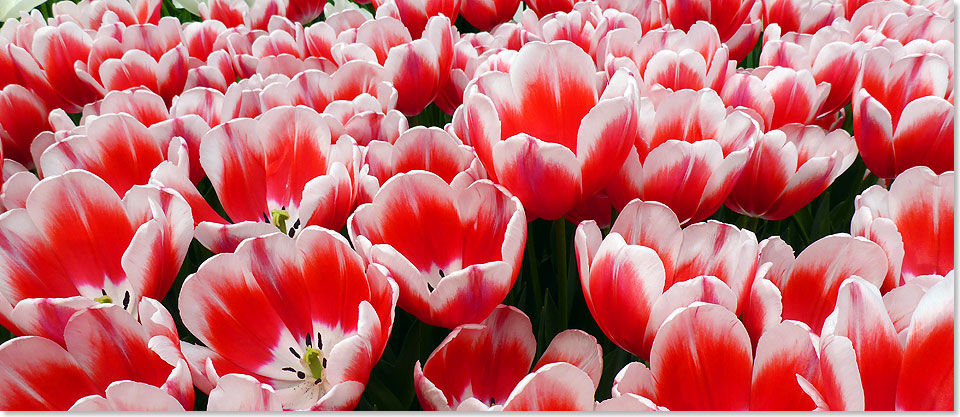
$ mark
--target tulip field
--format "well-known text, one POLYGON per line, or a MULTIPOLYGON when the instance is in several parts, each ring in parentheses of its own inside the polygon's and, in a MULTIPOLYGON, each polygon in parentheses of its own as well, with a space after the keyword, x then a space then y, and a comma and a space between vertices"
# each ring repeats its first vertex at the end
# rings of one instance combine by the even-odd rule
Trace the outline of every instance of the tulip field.
POLYGON ((955 6, 949 0, 19 0, 0 0, 0 411, 266 411, 301 410, 570 411, 954 411, 954 78, 955 6))

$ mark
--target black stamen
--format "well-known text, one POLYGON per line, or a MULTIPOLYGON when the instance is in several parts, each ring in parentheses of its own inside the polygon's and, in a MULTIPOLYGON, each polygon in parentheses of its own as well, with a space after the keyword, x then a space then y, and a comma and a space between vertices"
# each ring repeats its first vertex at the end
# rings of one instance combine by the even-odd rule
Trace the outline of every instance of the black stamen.
POLYGON ((321 335, 319 331, 317 334, 317 342, 318 346, 317 347, 322 350, 323 348, 322 336, 321 335))
POLYGON ((305 377, 305 373, 301 371, 297 371, 297 377, 300 379, 304 379, 305 377))
POLYGON ((328 359, 324 358, 322 360, 322 367, 325 368, 326 368, 327 364, 327 360, 328 359))
POLYGON ((295 372, 293 373, 299 372, 294 369, 295 368, 289 367, 285 367, 281 369, 284 371, 293 372, 295 372))
POLYGON ((317 378, 314 383, 316 385, 317 385, 322 382, 322 379, 321 378, 317 378))
POLYGON ((266 212, 263 212, 262 214, 263 218, 266 223, 271 223, 270 219, 266 212))
POLYGON ((291 238, 293 238, 295 234, 295 230, 294 228, 290 228, 288 232, 288 236, 291 238))
POLYGON ((107 292, 106 294, 105 289, 101 289, 102 295, 105 296, 107 295, 107 292))
POLYGON ((281 210, 285 210, 285 206, 281 206, 281 210))
POLYGON ((445 277, 445 275, 442 269, 440 269, 439 272, 439 274, 441 278, 445 277))
POLYGON ((289 350, 296 358, 300 359, 300 356, 293 347, 290 347, 289 350))
POLYGON ((294 228, 299 228, 301 223, 299 218, 294 222, 293 227, 294 228))
POLYGON ((428 291, 432 292, 433 290, 434 292, 434 287, 428 282, 427 281, 428 291))
POLYGON ((127 309, 129 305, 130 301, 130 295, 129 291, 125 291, 125 294, 122 303, 124 309, 127 309))
POLYGON ((306 337, 306 346, 311 347, 312 347, 312 335, 308 334, 306 337))

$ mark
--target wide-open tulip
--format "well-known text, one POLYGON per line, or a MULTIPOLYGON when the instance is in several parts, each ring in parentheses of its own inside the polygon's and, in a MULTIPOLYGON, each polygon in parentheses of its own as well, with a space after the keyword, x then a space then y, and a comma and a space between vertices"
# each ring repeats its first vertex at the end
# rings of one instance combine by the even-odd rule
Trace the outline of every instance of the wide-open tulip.
POLYGON ((26 198, 25 207, 10 210, 0 215, 0 240, 4 241, 0 256, 1 304, 15 307, 11 310, 0 306, 0 314, 13 321, 15 333, 27 332, 19 323, 32 324, 16 311, 25 300, 40 298, 63 298, 79 296, 89 299, 109 299, 121 304, 124 309, 136 314, 140 297, 162 299, 176 278, 193 235, 192 218, 188 207, 182 198, 174 192, 152 186, 135 186, 122 199, 101 179, 86 171, 72 170, 60 175, 48 177, 36 184, 26 198))
POLYGON ((730 58, 736 61, 744 59, 753 48, 763 28, 761 20, 762 0, 664 0, 668 20, 674 28, 686 31, 698 21, 706 21, 715 26, 723 43, 727 45, 730 50, 730 58))
POLYGON ((162 164, 153 172, 151 181, 177 190, 191 205, 197 225, 196 238, 205 246, 216 253, 232 251, 245 238, 272 233, 277 229, 292 236, 306 226, 317 225, 336 230, 342 228, 355 203, 359 160, 359 149, 348 135, 334 136, 330 126, 337 123, 305 106, 282 106, 271 109, 254 119, 235 119, 213 128, 201 140, 200 161, 230 221, 216 214, 180 169, 169 163, 162 164), (272 132, 266 137, 262 132, 272 132))
POLYGON ((853 100, 853 121, 854 135, 866 166, 875 175, 882 178, 891 178, 914 166, 927 166, 938 174, 953 168, 954 135, 953 130, 954 117, 953 92, 949 63, 942 57, 933 53, 901 55, 881 46, 867 50, 853 100))
MULTIPOLYGON (((66 322, 59 342, 37 336, 18 337, 0 345, 0 360, 5 372, 0 375, 0 388, 5 393, 0 399, 0 409, 7 411, 65 411, 69 409, 79 411, 180 411, 193 409, 194 390, 188 365, 179 349, 179 340, 171 317, 158 302, 144 298, 143 302, 152 307, 157 315, 143 319, 143 325, 117 305, 103 304, 83 309, 62 319, 66 322), (157 323, 154 318, 166 320, 157 323)), ((141 311, 149 310, 144 306, 141 311)))
POLYGON ((643 100, 641 107, 640 133, 625 162, 616 175, 606 186, 605 192, 610 198, 615 208, 622 208, 634 198, 664 203, 675 213, 683 225, 703 220, 719 209, 746 166, 751 150, 760 134, 757 122, 744 112, 727 110, 717 93, 707 88, 699 91, 682 90, 643 100))
POLYGON ((817 126, 805 126, 797 124, 789 124, 766 133, 761 137, 753 151, 744 173, 740 176, 726 201, 728 207, 739 213, 771 220, 779 220, 789 217, 805 206, 821 193, 854 162, 857 155, 856 143, 848 133, 840 129, 829 132, 817 126))
POLYGON ((500 305, 480 324, 465 324, 454 329, 428 358, 423 367, 417 362, 414 369, 414 381, 417 395, 423 409, 438 411, 463 410, 548 411, 592 411, 595 405, 594 396, 602 369, 602 351, 595 338, 580 330, 567 330, 556 335, 530 373, 537 348, 530 319, 516 307, 500 305))
POLYGON ((829 83, 830 87, 826 98, 817 113, 819 117, 838 111, 850 101, 855 83, 861 67, 862 56, 866 45, 861 41, 851 41, 856 34, 849 33, 849 25, 845 22, 839 21, 812 34, 801 34, 788 32, 776 24, 768 26, 764 33, 763 46, 759 59, 759 66, 777 66, 788 67, 798 71, 809 70, 818 85, 829 83))
POLYGON ((45 177, 61 174, 73 169, 81 169, 94 174, 111 186, 118 195, 122 196, 135 185, 143 185, 148 183, 152 172, 162 161, 175 160, 179 152, 187 153, 187 146, 184 140, 172 138, 149 129, 128 113, 115 113, 87 118, 83 124, 85 128, 83 133, 71 135, 46 146, 37 162, 45 177))
POLYGON ((656 88, 660 88, 672 91, 687 89, 699 90, 708 87, 720 92, 727 77, 734 72, 736 62, 729 60, 729 52, 727 46, 721 43, 719 36, 715 27, 706 22, 696 22, 686 32, 676 29, 660 28, 642 34, 638 31, 626 29, 617 29, 610 32, 601 47, 601 53, 607 57, 597 56, 598 63, 604 64, 608 73, 625 66, 633 70, 645 91, 656 88))
POLYGON ((460 15, 469 23, 474 27, 482 31, 488 31, 497 25, 511 20, 517 11, 521 0, 468 0, 461 2, 460 11, 460 15))
POLYGON ((818 84, 810 71, 781 67, 760 67, 754 69, 740 70, 727 79, 720 94, 727 106, 752 110, 759 117, 765 131, 776 129, 788 123, 811 124, 820 114, 821 107, 828 95, 830 87, 828 84, 818 84))
POLYGON ((765 277, 778 287, 782 295, 782 319, 795 320, 806 323, 815 333, 819 334, 826 318, 836 305, 837 295, 842 282, 854 274, 878 288, 883 283, 887 270, 886 255, 881 247, 865 238, 842 234, 834 234, 817 240, 802 251, 799 256, 794 257, 792 248, 778 237, 769 238, 761 242, 760 264, 771 262, 771 266, 765 277))
POLYGON ((856 212, 851 222, 851 233, 872 240, 881 246, 887 254, 889 268, 881 289, 885 293, 895 287, 899 287, 919 276, 931 274, 943 275, 954 268, 954 171, 948 171, 938 176, 927 167, 913 167, 897 176, 888 190, 878 185, 871 186, 855 199, 856 212))
POLYGON ((361 197, 364 202, 371 202, 382 184, 397 174, 420 170, 432 172, 449 184, 458 183, 459 188, 465 188, 476 179, 485 178, 485 173, 472 149, 461 142, 452 134, 438 128, 428 128, 417 126, 402 133, 395 141, 389 142, 377 140, 368 142, 364 156, 364 165, 368 168, 367 175, 361 179, 361 197))
POLYGON ((525 214, 519 200, 487 180, 452 186, 435 174, 423 171, 413 171, 394 176, 383 184, 371 203, 361 205, 351 217, 347 226, 352 241, 368 263, 385 267, 396 280, 400 289, 399 306, 428 324, 451 328, 463 324, 480 322, 506 297, 519 272, 523 249, 526 241, 525 214))
POLYGON ((482 74, 468 86, 464 95, 464 105, 455 113, 453 124, 458 136, 474 148, 491 178, 503 185, 521 200, 530 218, 557 219, 597 193, 614 175, 636 139, 639 95, 635 79, 625 70, 616 73, 605 86, 598 82, 593 59, 574 44, 566 40, 550 43, 532 42, 525 45, 514 56, 506 71, 494 70, 482 74))
POLYGON ((604 239, 594 221, 584 221, 576 230, 575 245, 579 270, 586 303, 602 331, 619 346, 638 356, 646 358, 660 323, 675 309, 696 301, 705 301, 724 305, 728 310, 740 313, 746 307, 758 268, 759 245, 753 232, 713 221, 692 225, 682 230, 676 216, 665 206, 659 203, 634 200, 622 210, 608 235, 604 239))
POLYGON ((198 387, 208 393, 216 386, 220 376, 232 373, 248 374, 273 387, 284 409, 347 410, 356 407, 373 367, 381 355, 392 328, 397 297, 396 285, 383 268, 373 265, 365 270, 361 258, 338 233, 317 227, 308 227, 295 238, 279 233, 244 240, 234 253, 219 254, 205 261, 198 270, 185 281, 178 300, 183 323, 206 347, 183 344, 198 387))

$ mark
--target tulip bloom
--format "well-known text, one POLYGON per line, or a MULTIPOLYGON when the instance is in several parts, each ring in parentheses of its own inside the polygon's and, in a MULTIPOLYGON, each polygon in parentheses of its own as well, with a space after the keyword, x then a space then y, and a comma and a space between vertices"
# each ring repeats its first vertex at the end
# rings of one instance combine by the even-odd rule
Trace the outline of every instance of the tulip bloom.
POLYGON ((753 69, 739 71, 726 80, 720 94, 726 105, 746 109, 758 115, 764 131, 776 129, 788 123, 811 124, 817 117, 821 108, 829 93, 830 85, 817 83, 809 71, 782 67, 761 67, 753 69))
POLYGON ((586 303, 602 331, 619 346, 638 356, 646 358, 658 328, 671 311, 695 301, 705 301, 724 305, 728 310, 740 313, 748 304, 748 299, 757 272, 759 247, 756 238, 752 232, 714 221, 692 225, 682 230, 676 216, 665 206, 659 203, 634 200, 622 210, 608 235, 603 239, 595 221, 585 221, 578 226, 575 238, 577 261, 586 303))
POLYGON ((383 266, 396 279, 400 289, 399 306, 428 324, 451 328, 467 323, 476 323, 482 320, 506 297, 519 272, 523 249, 526 241, 525 214, 519 200, 487 180, 451 186, 440 177, 430 172, 414 171, 404 174, 398 174, 383 184, 371 203, 361 205, 348 221, 348 231, 359 252, 369 264, 383 266))
POLYGON ((368 143, 363 161, 368 170, 368 174, 361 179, 361 197, 364 202, 371 202, 382 184, 398 174, 418 170, 428 171, 438 175, 449 184, 458 183, 458 188, 467 188, 474 180, 485 177, 485 173, 471 148, 462 144, 454 135, 438 128, 428 128, 417 126, 404 132, 391 142, 377 140, 368 143))
MULTIPOLYGON (((3 243, 0 253, 0 295, 0 315, 13 323, 11 330, 17 333, 32 333, 27 329, 37 326, 35 314, 39 314, 31 305, 31 299, 81 297, 92 300, 110 300, 122 305, 123 309, 135 314, 141 297, 162 299, 176 278, 193 235, 192 220, 188 206, 177 193, 153 186, 135 186, 122 199, 101 179, 86 171, 72 170, 63 174, 46 178, 35 185, 26 198, 25 208, 16 208, 0 215, 0 239, 3 243)), ((52 321, 46 324, 49 331, 64 323, 52 321)), ((55 334, 42 333, 45 337, 57 339, 55 334)))
POLYGON ((338 233, 317 227, 307 227, 295 239, 279 233, 244 240, 234 253, 219 254, 209 259, 185 281, 178 301, 185 326, 207 347, 184 345, 185 352, 192 365, 197 386, 209 393, 217 384, 220 375, 239 373, 251 375, 273 387, 284 409, 347 410, 355 407, 362 393, 371 369, 379 359, 392 329, 397 292, 396 285, 383 269, 377 266, 364 267, 360 257, 338 233))
POLYGON ((784 32, 791 32, 807 34, 813 34, 823 27, 829 26, 838 16, 842 16, 844 9, 842 3, 829 0, 768 0, 763 2, 763 22, 767 29, 775 23, 784 32))
POLYGON ((858 80, 853 99, 853 121, 854 135, 865 164, 869 170, 880 178, 892 178, 914 166, 928 166, 937 174, 953 168, 953 127, 954 111, 950 64, 942 57, 933 53, 902 55, 878 46, 865 52, 862 74, 858 80))
POLYGON ((414 39, 420 38, 430 18, 440 15, 446 16, 451 23, 456 20, 460 12, 462 0, 373 0, 373 4, 377 11, 377 17, 384 16, 390 16, 403 22, 414 39))
POLYGON ((728 112, 720 98, 713 90, 705 89, 699 91, 683 90, 643 100, 641 106, 640 133, 625 162, 616 175, 606 186, 605 191, 616 208, 621 208, 634 198, 664 203, 675 213, 683 225, 703 220, 719 209, 745 168, 753 147, 760 133, 757 122, 741 110, 728 112))
POLYGON ((835 234, 817 240, 802 251, 798 256, 794 257, 792 248, 777 237, 768 238, 761 243, 759 264, 770 262, 771 266, 765 277, 778 287, 782 296, 782 319, 787 320, 796 320, 807 324, 815 333, 819 334, 827 317, 836 305, 838 292, 842 282, 852 275, 857 275, 867 282, 879 288, 887 272, 886 255, 881 247, 865 238, 842 234, 835 234))
POLYGON ((853 93, 853 88, 861 68, 862 57, 865 50, 865 44, 861 41, 850 41, 856 35, 850 32, 849 25, 838 23, 822 28, 811 34, 791 33, 776 25, 769 25, 764 33, 763 46, 759 59, 759 66, 779 66, 788 67, 798 71, 809 70, 818 86, 828 82, 830 87, 827 96, 816 113, 819 118, 840 110, 849 102, 853 93))
POLYGON ((856 145, 852 137, 843 130, 827 131, 817 126, 805 126, 797 124, 788 124, 777 130, 769 131, 762 136, 753 151, 744 173, 740 177, 726 201, 727 206, 739 213, 771 220, 779 220, 789 217, 808 204, 821 193, 854 162, 857 155, 856 145))
POLYGON ((521 0, 467 0, 461 2, 460 15, 472 26, 482 31, 488 31, 497 25, 511 20, 517 11, 521 0))
POLYGON ((763 27, 761 20, 762 1, 757 0, 665 0, 666 13, 669 21, 676 29, 687 31, 692 25, 701 20, 708 22, 716 27, 721 40, 730 48, 730 58, 736 61, 744 59, 753 48, 763 27))
POLYGON ((221 218, 208 204, 180 170, 167 161, 153 172, 151 181, 177 190, 191 205, 197 225, 196 238, 208 248, 216 253, 232 251, 245 238, 268 234, 278 230, 293 236, 306 226, 317 225, 341 229, 354 205, 357 192, 359 152, 350 136, 333 137, 330 127, 331 121, 308 107, 280 106, 267 111, 256 119, 235 119, 214 128, 203 137, 200 148, 200 161, 230 221, 221 218), (272 136, 263 136, 261 132, 272 132, 272 136))
POLYGON ((515 307, 500 305, 481 324, 467 324, 455 328, 434 351, 423 366, 417 361, 414 370, 414 381, 420 404, 425 410, 442 411, 458 410, 551 411, 594 411, 594 396, 602 369, 602 351, 595 338, 580 330, 567 330, 556 335, 530 373, 536 351, 536 341, 529 318, 515 307))
POLYGON ((595 195, 608 182, 627 155, 636 137, 639 93, 635 80, 624 70, 614 75, 608 84, 599 86, 593 59, 574 44, 564 40, 551 43, 532 42, 523 46, 504 71, 494 70, 482 74, 468 85, 464 97, 464 105, 455 113, 453 124, 458 136, 474 147, 488 174, 520 199, 531 218, 559 219, 580 203, 595 195))
POLYGON ((865 237, 879 244, 886 252, 889 265, 887 276, 880 289, 885 293, 895 287, 901 286, 919 276, 931 274, 943 275, 954 268, 954 171, 948 171, 938 176, 927 167, 913 167, 898 175, 888 190, 878 185, 871 186, 855 199, 856 212, 851 223, 851 234, 865 237))
POLYGON ((524 2, 528 8, 534 12, 539 17, 543 17, 551 13, 558 12, 570 12, 573 8, 577 0, 524 0, 524 2))
POLYGON ((118 305, 102 304, 81 310, 68 316, 60 343, 38 336, 17 337, 0 345, 0 361, 5 371, 0 377, 0 388, 5 393, 0 399, 0 409, 8 411, 108 411, 180 411, 193 409, 194 390, 188 365, 179 349, 179 341, 172 318, 158 302, 144 298, 140 311, 146 312, 148 304, 157 314, 139 323, 118 305), (150 321, 156 317, 163 321, 150 321))
POLYGON ((842 384, 812 383, 805 379, 800 381, 804 390, 817 405, 817 409, 884 410, 949 410, 953 408, 953 315, 954 277, 950 274, 933 285, 917 302, 916 307, 909 320, 910 324, 905 340, 900 340, 879 292, 875 286, 855 276, 844 281, 839 292, 836 308, 825 323, 821 340, 839 337, 848 340, 856 354, 848 363, 855 363, 858 372, 847 372, 842 384), (839 406, 833 400, 841 395, 847 401, 839 406))
POLYGON ((674 29, 660 28, 642 34, 638 31, 626 29, 616 29, 610 32, 605 41, 604 49, 606 56, 604 62, 608 74, 617 68, 626 67, 634 71, 645 91, 656 89, 664 89, 672 91, 687 89, 698 90, 709 87, 719 92, 728 76, 733 73, 736 65, 734 61, 729 60, 729 51, 726 45, 722 44, 716 28, 707 22, 696 22, 686 32, 674 29))
POLYGON ((0 139, 5 157, 30 166, 34 165, 30 153, 30 146, 36 136, 50 127, 47 117, 49 112, 45 102, 31 90, 17 84, 10 84, 0 89, 0 139))

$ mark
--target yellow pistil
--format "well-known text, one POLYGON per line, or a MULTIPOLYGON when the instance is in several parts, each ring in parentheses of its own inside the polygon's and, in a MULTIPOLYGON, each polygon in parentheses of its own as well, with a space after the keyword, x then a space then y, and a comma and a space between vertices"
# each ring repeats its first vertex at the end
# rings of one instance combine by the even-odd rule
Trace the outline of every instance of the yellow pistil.
POLYGON ((288 230, 286 226, 286 221, 291 217, 287 211, 278 209, 273 209, 275 210, 271 210, 271 223, 284 233, 287 233, 288 230))

